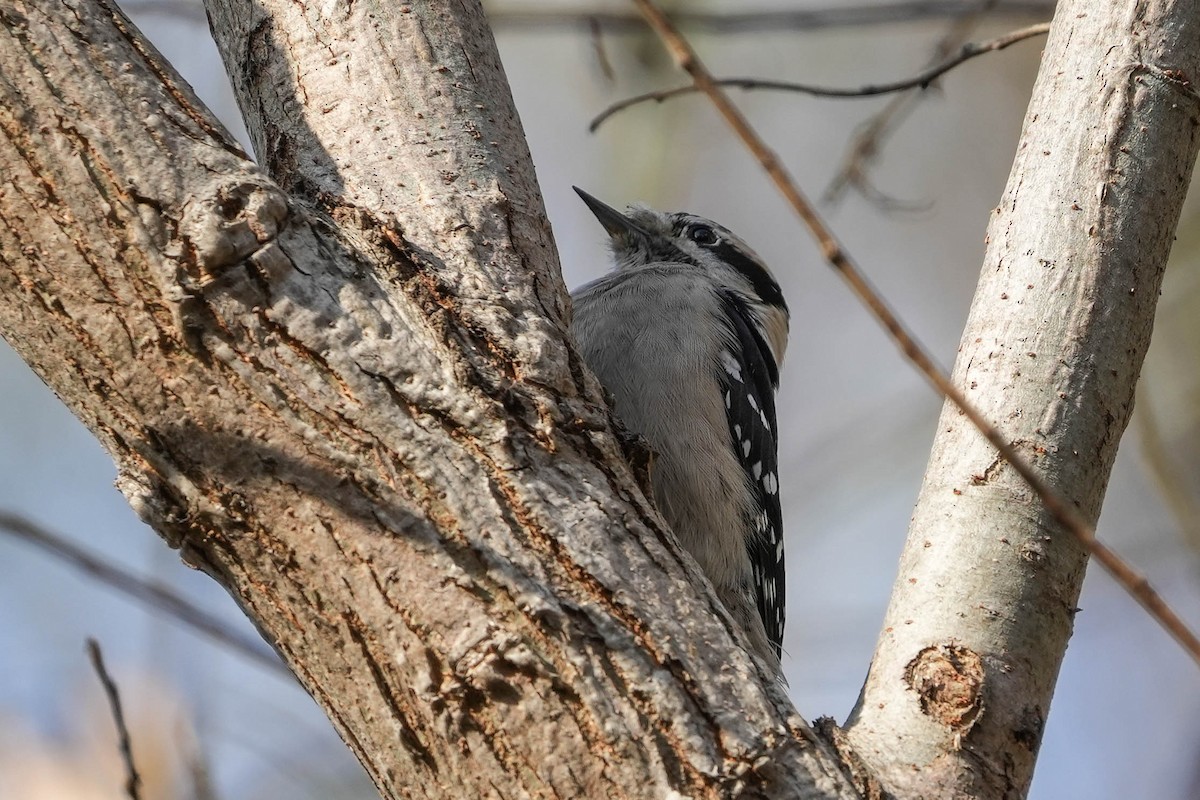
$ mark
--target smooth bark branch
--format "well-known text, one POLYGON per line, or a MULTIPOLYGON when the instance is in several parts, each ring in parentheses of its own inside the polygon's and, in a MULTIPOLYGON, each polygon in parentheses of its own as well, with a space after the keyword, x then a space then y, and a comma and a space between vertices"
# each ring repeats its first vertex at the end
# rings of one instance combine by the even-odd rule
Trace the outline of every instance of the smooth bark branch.
MULTIPOLYGON (((1019 445, 1050 483, 1092 522, 1097 518, 1149 339, 1161 280, 1200 141, 1200 102, 1193 82, 1200 78, 1200 7, 1189 0, 1116 4, 1066 0, 1059 5, 1005 195, 990 224, 988 250, 954 373, 956 384, 1019 445)), ((956 409, 945 407, 870 676, 847 726, 850 740, 888 786, 904 797, 1021 797, 1029 785, 1056 678, 1072 626, 1086 561, 1080 545, 1057 528, 1027 488, 956 409)))
POLYGON ((477 3, 351 3, 316 11, 296 3, 216 3, 210 11, 269 178, 241 150, 127 20, 103 1, 0 2, 0 332, 99 437, 119 465, 119 486, 143 518, 234 595, 329 715, 387 797, 446 797, 856 797, 839 768, 762 669, 740 647, 706 583, 645 501, 611 430, 598 388, 568 347, 565 295, 521 130, 477 3))

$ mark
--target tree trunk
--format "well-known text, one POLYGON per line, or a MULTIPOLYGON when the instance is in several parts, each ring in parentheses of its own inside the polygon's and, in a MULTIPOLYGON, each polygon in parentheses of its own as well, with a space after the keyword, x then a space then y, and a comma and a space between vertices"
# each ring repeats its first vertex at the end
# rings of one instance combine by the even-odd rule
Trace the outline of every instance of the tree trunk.
MULTIPOLYGON (((1161 281, 1197 153, 1200 106, 1193 81, 1200 79, 1200 6, 1190 0, 1115 3, 1065 0, 1059 4, 1005 195, 991 220, 981 280, 959 350, 953 379, 1053 486, 1093 523, 1098 518, 1113 461, 1132 409, 1134 389, 1149 341, 1161 281)), ((1027 792, 1061 660, 1071 631, 1087 558, 1080 544, 1063 532, 1029 489, 953 406, 945 406, 882 633, 866 685, 847 725, 850 742, 889 788, 904 797, 1022 797, 1027 792)))
MULTIPOLYGON (((946 410, 882 640, 847 735, 826 724, 839 756, 814 736, 763 667, 746 654, 707 583, 647 502, 614 434, 597 385, 569 345, 567 300, 528 153, 489 31, 477 2, 310 4, 211 0, 208 10, 263 167, 256 167, 116 8, 99 0, 0 2, 0 332, 104 443, 120 467, 119 486, 145 520, 232 593, 322 706, 387 797, 696 797, 847 798, 878 794, 871 769, 900 797, 1020 796, 1027 788, 1083 572, 1083 555, 953 410, 946 410)), ((1059 12, 1006 197, 991 226, 991 245, 955 378, 1089 517, 1095 520, 1149 334, 1159 280, 1196 149, 1199 13, 1191 3, 1150 0, 1123 8, 1071 0, 1059 12)))
POLYGON ((834 758, 812 734, 765 669, 744 652, 710 588, 643 496, 612 431, 599 388, 568 344, 566 297, 524 139, 482 11, 472 2, 323 4, 215 2, 209 10, 268 177, 245 154, 116 8, 98 0, 4 2, 0 48, 0 331, 102 441, 119 465, 119 486, 144 520, 231 592, 322 706, 387 797, 856 797, 834 758))

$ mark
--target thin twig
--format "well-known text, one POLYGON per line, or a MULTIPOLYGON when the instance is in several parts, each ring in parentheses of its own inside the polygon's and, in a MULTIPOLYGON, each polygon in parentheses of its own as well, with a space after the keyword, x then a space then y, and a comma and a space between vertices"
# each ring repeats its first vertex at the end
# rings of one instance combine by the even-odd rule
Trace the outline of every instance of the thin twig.
MULTIPOLYGON (((975 3, 958 0, 901 0, 887 4, 844 5, 834 2, 825 8, 785 10, 753 10, 733 12, 680 11, 675 15, 681 24, 709 33, 750 34, 782 30, 808 30, 876 26, 933 19, 957 18, 973 13, 975 3)), ((524 10, 490 3, 488 9, 489 20, 495 30, 518 30, 522 32, 555 32, 561 30, 577 30, 593 21, 610 32, 625 33, 643 30, 644 24, 637 14, 587 9, 557 10, 533 4, 524 10)), ((206 18, 203 4, 198 0, 128 0, 120 5, 127 13, 164 15, 204 22, 206 18)), ((1053 10, 1054 0, 1001 0, 996 5, 996 13, 1011 16, 1043 16, 1053 10)))
POLYGON ((0 511, 0 530, 34 545, 141 603, 151 610, 159 610, 187 626, 275 672, 291 677, 290 673, 277 655, 259 642, 232 629, 220 619, 198 608, 175 592, 157 583, 148 581, 89 553, 76 545, 23 517, 6 511, 0 511))
POLYGON ((911 91, 891 97, 883 108, 857 127, 839 169, 822 195, 822 202, 836 204, 841 198, 847 186, 853 186, 872 203, 887 210, 887 203, 881 202, 885 198, 890 199, 883 191, 874 186, 867 174, 867 165, 878 155, 881 145, 888 133, 898 127, 916 108, 919 100, 925 96, 922 91, 911 91))
MULTIPOLYGON (((831 3, 825 7, 798 9, 722 11, 681 10, 671 13, 679 25, 705 33, 734 34, 753 34, 783 30, 814 30, 887 25, 931 19, 959 18, 973 14, 978 6, 977 0, 901 0, 892 3, 848 4, 831 3)), ((594 19, 602 26, 614 32, 638 32, 645 25, 636 13, 580 9, 558 11, 535 5, 525 10, 508 6, 489 10, 489 19, 498 30, 513 26, 521 31, 578 27, 582 18, 594 19)), ((1042 16, 1053 11, 1053 0, 1000 0, 996 5, 996 13, 1011 16, 1042 16)))
POLYGON ((1167 449, 1154 407, 1153 396, 1147 396, 1143 386, 1133 413, 1134 423, 1140 435, 1141 455, 1160 494, 1175 517, 1178 528, 1186 545, 1195 551, 1200 551, 1200 506, 1186 484, 1167 449))
MULTIPOLYGON (((848 186, 853 186, 869 201, 886 211, 897 205, 896 201, 874 186, 868 174, 868 166, 879 154, 882 144, 890 134, 896 130, 926 96, 924 88, 905 92, 892 98, 856 130, 839 169, 822 195, 823 202, 832 204, 838 202, 848 186)), ((979 24, 996 7, 996 0, 981 0, 973 13, 954 20, 936 44, 929 66, 940 63, 967 42, 979 24)))
POLYGON ((106 670, 99 645, 95 639, 87 638, 87 648, 91 662, 104 688, 116 727, 119 741, 119 750, 125 766, 126 774, 125 791, 132 800, 140 800, 139 787, 141 783, 133 757, 129 732, 125 722, 117 686, 106 670))
MULTIPOLYGON (((914 89, 926 89, 936 79, 965 62, 983 54, 1002 50, 1014 44, 1048 32, 1050 23, 1039 23, 984 42, 964 44, 956 55, 909 78, 882 84, 870 84, 855 88, 835 88, 794 82, 752 78, 715 78, 712 85, 739 89, 796 92, 822 97, 847 98, 865 98, 914 89)), ((638 104, 651 101, 660 102, 685 94, 704 91, 695 83, 670 89, 644 93, 614 103, 597 115, 588 126, 592 133, 612 115, 638 104)))
POLYGON ((842 276, 907 357, 936 389, 965 415, 1034 491, 1055 520, 1077 538, 1085 548, 1183 647, 1200 665, 1200 640, 1165 602, 1143 577, 1113 551, 1096 539, 1092 526, 1066 501, 1058 495, 1022 457, 997 428, 986 419, 939 368, 872 287, 771 150, 721 88, 665 14, 650 0, 633 0, 680 68, 687 72, 759 162, 785 198, 811 231, 828 263, 842 276))
MULTIPOLYGON (((191 800, 218 800, 218 796, 213 785, 208 759, 203 747, 197 735, 189 729, 186 743, 180 742, 180 749, 185 751, 185 761, 188 774, 191 779, 191 800)), ((180 735, 179 739, 185 738, 180 735)))
POLYGON ((595 18, 589 18, 588 26, 593 50, 598 65, 605 79, 610 83, 615 82, 615 73, 607 54, 603 36, 603 29, 595 18))

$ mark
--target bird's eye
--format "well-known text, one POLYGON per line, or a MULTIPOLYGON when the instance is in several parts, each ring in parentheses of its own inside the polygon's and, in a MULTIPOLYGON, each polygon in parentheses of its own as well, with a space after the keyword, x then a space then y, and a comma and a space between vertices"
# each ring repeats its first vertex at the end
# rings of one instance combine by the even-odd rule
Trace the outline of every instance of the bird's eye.
POLYGON ((710 226, 702 224, 697 224, 689 227, 688 231, 688 235, 691 240, 702 246, 709 246, 714 244, 718 241, 718 237, 716 233, 710 226))

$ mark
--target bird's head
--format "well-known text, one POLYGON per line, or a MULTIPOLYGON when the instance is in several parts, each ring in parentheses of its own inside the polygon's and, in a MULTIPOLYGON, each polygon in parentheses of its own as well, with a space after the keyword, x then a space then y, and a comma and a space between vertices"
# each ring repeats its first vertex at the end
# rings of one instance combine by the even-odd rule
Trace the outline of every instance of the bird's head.
POLYGON ((778 362, 782 361, 787 339, 788 309, 780 288, 771 271, 753 250, 740 238, 723 226, 708 219, 686 212, 663 212, 638 204, 629 207, 627 213, 622 213, 577 187, 573 187, 609 234, 615 266, 620 271, 632 270, 655 264, 689 264, 701 271, 719 287, 735 292, 753 311, 761 332, 767 339, 778 362))

